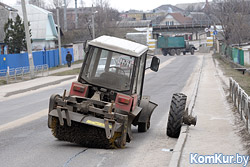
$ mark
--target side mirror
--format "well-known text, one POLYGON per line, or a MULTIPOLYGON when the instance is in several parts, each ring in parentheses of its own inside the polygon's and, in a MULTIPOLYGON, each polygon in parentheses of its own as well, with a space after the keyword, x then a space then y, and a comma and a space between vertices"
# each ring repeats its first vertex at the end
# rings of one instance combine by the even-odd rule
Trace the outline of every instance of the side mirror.
POLYGON ((152 59, 151 63, 150 68, 152 71, 157 72, 159 68, 160 60, 160 59, 154 56, 152 59))

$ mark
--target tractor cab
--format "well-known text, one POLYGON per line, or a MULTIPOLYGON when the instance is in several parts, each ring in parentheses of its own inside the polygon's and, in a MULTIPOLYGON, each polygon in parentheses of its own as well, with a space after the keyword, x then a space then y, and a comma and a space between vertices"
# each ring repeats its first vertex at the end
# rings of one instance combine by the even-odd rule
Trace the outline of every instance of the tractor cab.
MULTIPOLYGON (((94 85, 94 87, 105 90, 110 91, 118 92, 129 95, 137 94, 141 97, 143 84, 145 69, 146 71, 146 64, 148 47, 140 44, 125 40, 113 37, 106 36, 102 36, 88 43, 87 53, 85 58, 83 64, 78 80, 80 83, 84 83, 94 85)), ((159 64, 159 59, 155 57, 152 60, 151 67, 149 67, 153 70, 157 72, 159 64)))

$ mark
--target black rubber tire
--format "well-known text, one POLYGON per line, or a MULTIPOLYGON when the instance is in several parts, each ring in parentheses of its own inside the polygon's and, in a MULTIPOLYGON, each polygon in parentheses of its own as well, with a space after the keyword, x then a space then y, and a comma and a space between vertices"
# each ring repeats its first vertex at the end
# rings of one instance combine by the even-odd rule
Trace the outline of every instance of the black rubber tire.
POLYGON ((150 117, 147 122, 139 122, 138 125, 138 132, 147 132, 147 131, 150 127, 150 117))
POLYGON ((179 49, 176 50, 176 55, 179 55, 177 56, 181 55, 181 50, 179 49))
POLYGON ((183 116, 185 108, 187 96, 181 93, 175 93, 177 94, 173 94, 170 108, 168 120, 167 126, 167 130, 166 132, 169 137, 178 138, 180 134, 182 123, 183 125, 183 116))
POLYGON ((174 56, 176 52, 175 49, 171 49, 170 51, 170 55, 173 56, 174 56))
POLYGON ((194 48, 191 48, 191 52, 190 50, 191 55, 194 55, 194 48))
POLYGON ((165 56, 167 56, 168 53, 166 49, 162 49, 162 54, 165 56))
POLYGON ((183 52, 183 55, 186 55, 186 52, 183 52))

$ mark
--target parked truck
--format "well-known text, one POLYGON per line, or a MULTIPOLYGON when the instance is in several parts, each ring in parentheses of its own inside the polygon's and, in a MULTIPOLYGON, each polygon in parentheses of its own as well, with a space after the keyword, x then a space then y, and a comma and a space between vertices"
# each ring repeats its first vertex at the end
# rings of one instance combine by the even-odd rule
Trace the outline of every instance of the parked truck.
POLYGON ((174 56, 176 53, 176 55, 180 55, 182 51, 183 55, 184 55, 189 52, 193 55, 196 49, 193 44, 189 44, 189 41, 185 41, 184 36, 177 36, 173 37, 165 36, 159 36, 157 42, 157 47, 161 49, 163 55, 165 56, 169 54, 169 55, 174 56))

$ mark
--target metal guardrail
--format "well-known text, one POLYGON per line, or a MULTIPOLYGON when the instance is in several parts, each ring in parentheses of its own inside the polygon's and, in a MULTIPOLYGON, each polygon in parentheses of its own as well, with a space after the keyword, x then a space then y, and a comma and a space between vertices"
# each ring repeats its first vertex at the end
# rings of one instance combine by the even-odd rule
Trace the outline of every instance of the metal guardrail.
POLYGON ((45 65, 39 65, 32 68, 28 67, 30 66, 15 68, 0 70, 0 80, 5 80, 7 84, 13 81, 16 82, 19 80, 29 79, 33 78, 32 75, 31 71, 34 71, 34 76, 48 76, 49 74, 49 69, 47 64, 43 64, 45 65))
POLYGON ((231 78, 229 78, 230 86, 230 95, 234 104, 234 105, 237 109, 238 113, 240 113, 241 119, 242 120, 244 120, 246 128, 248 131, 249 133, 249 126, 250 122, 249 117, 250 113, 250 98, 246 92, 242 89, 236 81, 231 78))

